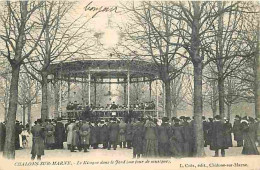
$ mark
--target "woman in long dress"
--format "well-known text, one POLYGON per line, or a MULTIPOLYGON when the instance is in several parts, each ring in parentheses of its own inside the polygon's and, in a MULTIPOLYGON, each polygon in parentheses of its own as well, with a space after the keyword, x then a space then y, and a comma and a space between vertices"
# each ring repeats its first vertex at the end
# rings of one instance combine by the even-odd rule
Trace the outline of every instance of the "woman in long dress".
POLYGON ((144 128, 144 123, 143 123, 141 118, 138 118, 134 125, 133 126, 133 158, 140 158, 141 154, 143 154, 143 144, 144 128))
POLYGON ((41 160, 41 156, 44 155, 44 137, 45 139, 44 132, 44 127, 41 126, 42 121, 40 120, 42 119, 38 119, 36 122, 36 125, 32 128, 33 142, 32 148, 31 151, 32 156, 31 159, 34 160, 37 155, 37 160, 41 160))
POLYGON ((245 119, 241 121, 242 125, 242 129, 243 133, 244 144, 242 152, 242 154, 247 155, 259 155, 259 152, 256 146, 255 135, 255 130, 254 119, 252 118, 247 119, 249 120, 245 120, 245 119))
POLYGON ((157 157, 158 155, 158 130, 156 125, 150 117, 146 122, 144 126, 144 132, 145 130, 144 139, 144 151, 143 156, 146 157, 157 157))
POLYGON ((125 136, 126 130, 126 124, 123 119, 121 121, 120 119, 119 128, 119 142, 120 148, 126 148, 126 140, 125 136))

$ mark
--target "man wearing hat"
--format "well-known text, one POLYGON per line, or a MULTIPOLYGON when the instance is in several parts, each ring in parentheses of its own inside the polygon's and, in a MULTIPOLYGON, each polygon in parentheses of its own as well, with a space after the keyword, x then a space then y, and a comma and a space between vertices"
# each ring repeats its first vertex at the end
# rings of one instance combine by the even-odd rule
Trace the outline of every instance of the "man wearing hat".
POLYGON ((112 118, 111 121, 110 125, 109 126, 109 131, 108 129, 109 133, 108 149, 109 151, 111 147, 111 143, 112 144, 115 151, 117 147, 117 143, 119 131, 119 125, 120 124, 116 123, 116 118, 112 118))
POLYGON ((207 145, 211 145, 210 144, 212 140, 212 136, 213 126, 213 118, 208 118, 208 126, 207 137, 206 141, 207 145))
POLYGON ((125 139, 127 144, 127 148, 130 149, 132 148, 132 132, 133 128, 132 130, 133 126, 133 123, 132 125, 131 120, 129 117, 128 120, 126 122, 125 135, 125 139))
POLYGON ((183 154, 183 143, 184 141, 182 131, 182 127, 180 123, 180 119, 176 118, 174 120, 174 124, 171 125, 171 137, 170 141, 171 151, 172 156, 179 157, 181 157, 183 154))
POLYGON ((125 137, 126 129, 126 124, 124 120, 125 119, 121 119, 119 125, 119 130, 120 128, 119 133, 119 143, 121 149, 123 147, 126 148, 126 141, 125 137))
POLYGON ((34 123, 36 123, 35 126, 33 126, 31 131, 33 136, 33 141, 31 153, 32 155, 31 159, 34 160, 37 154, 37 160, 41 160, 41 156, 44 155, 44 129, 41 125, 42 122, 41 119, 39 119, 34 123))
POLYGON ((97 125, 95 121, 92 121, 90 127, 90 143, 93 148, 93 149, 97 149, 98 147, 98 129, 97 125))
POLYGON ((79 130, 80 134, 80 138, 81 136, 80 141, 81 146, 84 150, 84 152, 87 152, 88 144, 89 146, 90 132, 90 128, 89 123, 85 120, 82 121, 82 126, 80 128, 80 132, 79 130))
POLYGON ((207 120, 206 122, 206 117, 204 116, 202 116, 203 131, 204 141, 204 147, 207 147, 207 141, 206 143, 207 138, 208 124, 207 120))
POLYGON ((224 131, 225 133, 224 122, 221 121, 221 119, 220 115, 216 115, 215 117, 215 121, 213 123, 212 135, 212 139, 210 147, 210 149, 215 151, 215 156, 213 157, 218 157, 219 155, 219 150, 221 150, 221 154, 223 158, 225 155, 225 149, 228 149, 228 147, 226 143, 225 136, 224 131))
POLYGON ((187 157, 192 156, 192 136, 193 136, 190 123, 191 119, 190 117, 186 117, 185 116, 184 121, 182 125, 183 133, 183 155, 187 157))
POLYGON ((51 122, 51 119, 48 119, 47 121, 47 125, 45 127, 45 135, 46 133, 45 137, 45 141, 46 147, 48 149, 53 149, 53 146, 55 142, 55 137, 54 135, 55 129, 51 122))
POLYGON ((100 134, 99 140, 100 138, 100 143, 104 144, 103 145, 103 149, 106 149, 108 146, 108 124, 107 126, 108 120, 104 120, 106 121, 102 121, 100 122, 101 126, 99 136, 100 134))
POLYGON ((21 134, 22 130, 22 129, 20 125, 19 121, 16 120, 15 129, 15 148, 16 150, 21 148, 20 144, 20 140, 19 135, 21 134))
POLYGON ((237 147, 242 147, 243 145, 243 135, 242 131, 241 118, 238 114, 237 116, 236 114, 233 126, 233 129, 234 139, 237 143, 237 147))
POLYGON ((143 154, 143 148, 144 132, 144 125, 142 121, 142 118, 138 118, 134 125, 133 126, 133 142, 132 140, 133 144, 133 158, 140 158, 140 155, 143 154))
POLYGON ((65 129, 64 124, 60 121, 63 120, 59 117, 58 119, 57 117, 57 123, 55 127, 55 135, 56 149, 63 149, 63 143, 65 139, 65 129))
POLYGON ((169 146, 170 130, 170 124, 168 123, 169 119, 168 117, 164 117, 162 118, 162 122, 161 126, 158 127, 158 146, 159 156, 162 157, 166 157, 170 156, 169 152, 169 148, 170 144, 169 146))

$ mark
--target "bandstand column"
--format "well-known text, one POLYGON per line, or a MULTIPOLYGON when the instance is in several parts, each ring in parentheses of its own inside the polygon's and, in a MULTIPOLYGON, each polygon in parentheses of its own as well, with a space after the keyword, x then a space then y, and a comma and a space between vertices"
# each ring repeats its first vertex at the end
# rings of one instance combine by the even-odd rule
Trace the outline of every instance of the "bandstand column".
POLYGON ((128 90, 127 94, 128 94, 127 98, 128 112, 129 114, 130 108, 130 72, 128 69, 127 76, 127 89, 128 87, 127 91, 128 90))
POLYGON ((53 82, 54 90, 54 104, 55 102, 54 111, 54 118, 60 117, 59 116, 59 90, 60 92, 59 81, 58 82, 57 77, 55 74, 54 79, 54 84, 53 82))
POLYGON ((149 99, 151 102, 152 98, 152 80, 150 80, 149 83, 149 99))
POLYGON ((60 75, 59 88, 59 117, 62 117, 62 82, 61 77, 60 75))
POLYGON ((158 119, 159 115, 158 110, 158 106, 159 102, 158 104, 159 100, 158 87, 158 80, 156 80, 156 114, 158 119))
POLYGON ((86 99, 85 101, 86 95, 86 79, 83 75, 82 80, 82 102, 84 109, 86 105, 86 99))
POLYGON ((127 103, 127 78, 124 78, 124 105, 128 104, 127 103))
POLYGON ((89 70, 88 77, 88 104, 90 107, 91 101, 91 75, 89 70))
POLYGON ((166 92, 165 88, 165 84, 166 83, 162 82, 163 92, 163 115, 166 116, 166 99, 165 90, 166 92))
POLYGON ((68 96, 68 102, 71 102, 70 93, 70 84, 71 84, 70 80, 70 76, 69 74, 68 81, 68 93, 67 98, 68 96))
POLYGON ((94 80, 94 106, 96 106, 96 91, 97 93, 96 89, 97 90, 96 84, 97 86, 96 79, 95 77, 94 80))

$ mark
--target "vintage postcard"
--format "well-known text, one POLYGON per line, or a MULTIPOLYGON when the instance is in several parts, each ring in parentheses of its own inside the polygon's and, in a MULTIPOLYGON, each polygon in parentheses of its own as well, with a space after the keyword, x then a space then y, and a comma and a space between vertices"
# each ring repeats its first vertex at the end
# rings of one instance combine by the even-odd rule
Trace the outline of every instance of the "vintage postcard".
POLYGON ((260 101, 259 18, 260 6, 259 1, 196 1, 100 0, 75 0, 25 1, 14 0, 0 2, 0 170, 75 169, 104 169, 119 170, 123 169, 176 170, 260 170, 260 101))

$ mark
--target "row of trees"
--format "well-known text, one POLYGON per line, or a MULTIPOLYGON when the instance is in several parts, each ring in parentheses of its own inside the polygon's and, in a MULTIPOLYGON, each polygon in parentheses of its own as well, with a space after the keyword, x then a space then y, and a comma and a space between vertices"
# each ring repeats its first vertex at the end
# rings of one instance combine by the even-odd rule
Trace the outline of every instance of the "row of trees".
POLYGON ((69 14, 73 9, 75 2, 55 1, 9 1, 5 2, 1 2, 1 13, 0 17, 1 25, 0 33, 1 47, 0 51, 4 61, 8 61, 7 67, 10 68, 11 75, 8 99, 9 98, 6 121, 6 138, 3 156, 9 159, 15 158, 14 142, 15 140, 15 124, 17 108, 17 104, 21 104, 24 112, 29 103, 29 110, 31 107, 30 105, 36 96, 38 91, 36 85, 31 83, 31 79, 36 80, 41 87, 41 117, 44 121, 49 114, 48 103, 48 82, 49 68, 51 63, 57 61, 62 62, 77 54, 83 54, 94 45, 88 37, 86 26, 89 20, 82 21, 82 16, 75 18, 71 18, 69 14), (32 94, 25 91, 33 87, 36 93, 32 94), (21 89, 18 93, 19 85, 19 79, 21 79, 20 84, 21 89), (19 100, 19 93, 22 97, 22 100, 19 100), (20 72, 26 73, 21 76, 20 72))
MULTIPOLYGON (((256 117, 260 117, 259 112, 259 70, 259 23, 257 19, 259 15, 259 4, 252 2, 228 2, 188 1, 184 2, 156 1, 146 2, 126 2, 121 4, 122 10, 127 17, 127 21, 120 28, 121 41, 113 50, 118 56, 126 56, 130 53, 141 59, 149 59, 156 64, 159 76, 163 83, 165 94, 165 109, 167 117, 176 116, 178 106, 187 95, 191 93, 191 98, 186 99, 193 107, 193 113, 195 122, 196 142, 196 150, 197 156, 204 156, 202 123, 203 107, 203 101, 209 101, 214 114, 217 114, 217 104, 219 108, 219 114, 223 117, 225 112, 224 107, 226 102, 230 114, 231 105, 239 101, 246 100, 255 102, 255 108, 256 117)), ((41 119, 46 119, 48 115, 48 79, 50 64, 56 61, 62 62, 76 55, 82 55, 87 56, 89 51, 93 50, 95 36, 91 36, 90 32, 87 26, 88 18, 82 23, 82 17, 70 19, 70 14, 73 10, 75 3, 60 1, 22 1, 12 2, 1 2, 0 8, 1 12, 0 17, 1 26, 0 31, 1 54, 8 68, 6 71, 11 73, 11 78, 5 78, 9 84, 4 89, 9 91, 4 100, 10 100, 5 105, 7 113, 6 134, 6 141, 4 151, 4 157, 11 159, 15 158, 14 141, 15 123, 18 102, 22 105, 24 109, 34 102, 40 87, 41 91, 41 119), (30 93, 26 92, 26 88, 33 89, 30 93), (19 101, 19 94, 23 97, 19 101), (21 89, 18 94, 19 84, 21 89)), ((55 100, 58 100, 58 89, 55 85, 55 100)))
POLYGON ((204 154, 203 145, 202 122, 201 118, 203 114, 203 102, 208 96, 214 114, 217 114, 217 103, 219 108, 219 116, 225 117, 225 102, 228 107, 228 117, 230 113, 231 104, 251 97, 250 90, 253 89, 254 101, 256 104, 255 115, 260 118, 257 91, 259 91, 259 77, 258 73, 259 69, 259 22, 257 19, 259 16, 259 4, 252 2, 203 2, 197 1, 189 2, 165 2, 157 1, 155 2, 130 2, 123 5, 123 9, 127 12, 129 20, 121 30, 124 35, 124 40, 121 44, 124 50, 114 49, 119 55, 128 50, 138 56, 149 56, 152 61, 156 63, 160 74, 160 78, 164 83, 166 98, 165 106, 167 116, 171 118, 172 108, 172 95, 175 89, 171 89, 171 82, 177 78, 180 74, 185 74, 187 65, 191 65, 193 69, 190 74, 193 78, 192 96, 193 100, 192 104, 195 123, 197 156, 201 156, 204 154), (211 89, 208 92, 202 92, 205 88, 211 89), (252 75, 251 79, 248 75, 248 71, 252 75))

